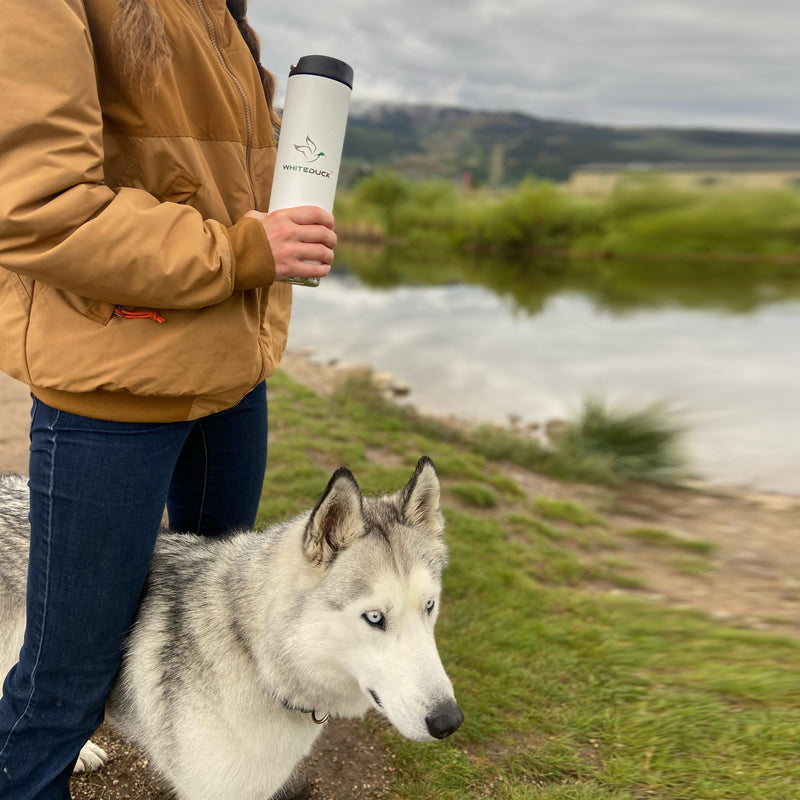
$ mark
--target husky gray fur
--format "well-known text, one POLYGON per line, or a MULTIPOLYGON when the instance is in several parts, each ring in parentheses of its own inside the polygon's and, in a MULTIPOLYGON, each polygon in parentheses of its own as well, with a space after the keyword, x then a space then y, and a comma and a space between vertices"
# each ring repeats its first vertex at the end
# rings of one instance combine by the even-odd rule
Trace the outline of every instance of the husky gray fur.
MULTIPOLYGON (((310 750, 326 717, 358 717, 375 708, 407 738, 421 741, 445 738, 464 720, 435 646, 434 625, 438 614, 442 572, 447 560, 438 476, 430 459, 423 457, 406 487, 392 495, 364 498, 350 470, 337 469, 315 507, 292 520, 260 531, 239 532, 218 540, 167 532, 160 534, 137 619, 127 644, 124 661, 105 712, 111 725, 142 748, 181 800, 264 800, 275 793, 310 750)), ((4 676, 15 660, 23 637, 28 527, 26 481, 19 476, 0 476, 0 670, 4 676)), ((102 751, 88 743, 81 757, 87 767, 106 760, 102 751)))

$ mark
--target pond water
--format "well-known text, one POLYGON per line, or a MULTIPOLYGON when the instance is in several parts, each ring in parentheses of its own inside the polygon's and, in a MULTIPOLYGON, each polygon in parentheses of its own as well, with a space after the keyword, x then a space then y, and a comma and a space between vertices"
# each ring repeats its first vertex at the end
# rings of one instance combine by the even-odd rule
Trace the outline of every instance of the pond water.
POLYGON ((685 441, 693 470, 710 482, 741 485, 762 490, 800 494, 800 355, 800 300, 766 300, 745 313, 704 308, 654 307, 611 310, 590 294, 570 288, 552 290, 535 310, 527 311, 483 287, 456 283, 444 286, 398 286, 388 289, 370 288, 348 274, 328 276, 317 289, 296 288, 289 347, 313 349, 316 359, 369 365, 390 372, 411 387, 410 401, 423 412, 454 415, 477 421, 506 422, 513 416, 535 424, 574 415, 588 395, 606 398, 612 405, 635 408, 665 400, 690 428, 685 441))

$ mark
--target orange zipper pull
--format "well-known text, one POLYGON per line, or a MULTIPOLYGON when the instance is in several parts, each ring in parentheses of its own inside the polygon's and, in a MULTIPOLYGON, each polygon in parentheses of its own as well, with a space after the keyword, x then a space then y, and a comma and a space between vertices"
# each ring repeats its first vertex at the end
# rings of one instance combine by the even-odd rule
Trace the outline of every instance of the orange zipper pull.
POLYGON ((162 323, 166 321, 157 311, 153 310, 132 311, 119 306, 115 306, 114 315, 120 318, 127 319, 148 319, 158 323, 162 323))

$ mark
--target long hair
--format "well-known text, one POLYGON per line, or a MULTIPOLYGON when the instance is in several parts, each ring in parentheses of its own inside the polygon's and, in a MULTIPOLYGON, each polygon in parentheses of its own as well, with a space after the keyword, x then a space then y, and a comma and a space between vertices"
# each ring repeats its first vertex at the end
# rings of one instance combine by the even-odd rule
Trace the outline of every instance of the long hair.
MULTIPOLYGON (((161 15, 145 0, 119 0, 119 9, 112 26, 111 37, 120 58, 124 74, 157 87, 158 79, 172 58, 172 50, 161 15)), ((260 59, 260 40, 247 21, 247 0, 226 0, 227 6, 236 23, 239 30, 252 55, 260 76, 272 123, 277 128, 281 122, 273 106, 276 86, 275 77, 262 66, 260 59)))
POLYGON ((119 0, 119 9, 112 24, 111 39, 122 65, 123 73, 129 78, 134 78, 152 85, 156 85, 160 76, 172 57, 172 51, 161 16, 144 0, 119 0))
POLYGON ((276 87, 275 76, 261 65, 260 42, 259 37, 247 21, 247 0, 226 0, 227 7, 237 24, 239 30, 251 53, 260 75, 272 122, 276 128, 280 126, 280 119, 274 109, 273 105, 276 87))

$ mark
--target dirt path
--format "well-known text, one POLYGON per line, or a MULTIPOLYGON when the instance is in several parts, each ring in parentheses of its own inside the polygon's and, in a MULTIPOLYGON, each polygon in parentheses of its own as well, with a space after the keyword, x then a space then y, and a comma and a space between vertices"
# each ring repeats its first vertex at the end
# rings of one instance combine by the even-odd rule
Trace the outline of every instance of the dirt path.
POLYGON ((714 549, 709 557, 701 559, 671 556, 654 557, 654 549, 627 539, 626 556, 637 563, 639 577, 654 595, 677 607, 701 609, 716 618, 759 629, 800 636, 800 498, 724 489, 702 492, 667 491, 644 486, 625 491, 616 498, 611 517, 613 524, 621 528, 651 524, 668 529, 684 539, 713 543, 714 549), (700 565, 700 572, 694 572, 692 564, 700 565))
MULTIPOLYGON (((575 501, 598 512, 609 526, 606 546, 578 553, 586 561, 610 559, 623 566, 623 571, 641 584, 641 588, 628 590, 674 607, 701 610, 716 619, 751 628, 800 636, 800 497, 761 493, 723 486, 695 488, 665 487, 647 483, 632 484, 620 491, 570 484, 564 484, 510 467, 508 473, 531 499, 542 496, 575 501), (626 531, 669 535, 666 547, 646 537, 628 536, 626 531)), ((597 587, 598 591, 608 591, 608 585, 597 587)))

